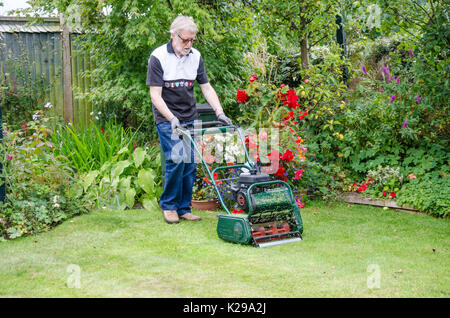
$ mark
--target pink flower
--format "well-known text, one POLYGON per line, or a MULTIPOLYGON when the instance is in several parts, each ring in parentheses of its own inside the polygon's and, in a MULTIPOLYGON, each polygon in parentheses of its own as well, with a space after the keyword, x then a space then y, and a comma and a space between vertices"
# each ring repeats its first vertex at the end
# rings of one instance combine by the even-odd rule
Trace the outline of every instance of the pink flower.
POLYGON ((384 66, 382 67, 382 71, 385 75, 389 75, 389 73, 386 67, 384 66))
POLYGON ((8 155, 8 159, 11 160, 13 157, 10 155, 8 155))
POLYGON ((396 78, 396 83, 399 84, 400 80, 399 82, 399 77, 396 78))
POLYGON ((421 100, 419 95, 417 93, 416 96, 416 100, 418 104, 421 104, 421 100))
POLYGON ((384 92, 384 90, 385 89, 381 88, 379 90, 380 93, 384 92))
POLYGON ((302 203, 300 199, 297 199, 296 201, 297 205, 299 208, 303 208, 305 205, 305 203, 302 203))
POLYGON ((409 56, 412 57, 413 57, 413 51, 414 50, 410 49, 408 51, 409 56))
POLYGON ((389 102, 391 103, 394 102, 394 101, 396 97, 396 95, 392 95, 389 102))
POLYGON ((262 131, 261 131, 259 135, 261 141, 262 140, 266 140, 268 136, 267 132, 264 130, 262 131))
POLYGON ((363 72, 366 76, 367 72, 365 65, 362 65, 361 69, 362 69, 363 72))
POLYGON ((406 118, 402 126, 402 129, 406 129, 407 123, 407 121, 406 118))
POLYGON ((294 177, 293 180, 301 180, 304 170, 305 169, 298 169, 300 170, 296 170, 298 171, 296 172, 294 177))

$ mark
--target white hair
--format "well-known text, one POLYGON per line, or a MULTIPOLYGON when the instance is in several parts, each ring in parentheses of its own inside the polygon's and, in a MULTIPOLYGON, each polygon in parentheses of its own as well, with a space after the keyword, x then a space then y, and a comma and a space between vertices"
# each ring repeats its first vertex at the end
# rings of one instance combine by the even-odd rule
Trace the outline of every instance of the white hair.
POLYGON ((197 33, 197 26, 192 17, 179 15, 175 18, 170 27, 170 33, 172 34, 176 34, 180 32, 182 30, 191 31, 189 32, 197 33))

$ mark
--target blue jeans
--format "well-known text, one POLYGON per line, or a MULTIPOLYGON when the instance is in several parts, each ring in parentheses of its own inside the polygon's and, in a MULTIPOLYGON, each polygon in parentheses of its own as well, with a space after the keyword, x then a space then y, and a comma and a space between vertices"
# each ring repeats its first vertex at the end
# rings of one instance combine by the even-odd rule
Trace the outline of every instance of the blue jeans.
MULTIPOLYGON (((161 146, 165 156, 165 162, 164 187, 160 199, 160 206, 162 210, 176 210, 179 216, 191 212, 191 203, 193 191, 193 186, 196 175, 196 165, 194 159, 194 150, 187 138, 180 139, 176 133, 172 134, 172 131, 170 122, 162 122, 156 126, 161 146)), ((193 123, 193 121, 181 122, 181 124, 193 123)))

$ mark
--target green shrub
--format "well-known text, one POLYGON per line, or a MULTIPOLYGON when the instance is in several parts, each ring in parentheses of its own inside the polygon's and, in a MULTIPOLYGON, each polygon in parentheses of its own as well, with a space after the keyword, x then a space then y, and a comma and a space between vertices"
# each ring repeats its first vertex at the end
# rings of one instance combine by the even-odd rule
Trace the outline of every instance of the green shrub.
POLYGON ((92 170, 84 174, 80 177, 81 193, 83 193, 95 202, 95 208, 105 208, 122 210, 126 208, 133 208, 137 202, 141 203, 146 209, 153 209, 158 207, 157 199, 162 192, 160 170, 159 148, 155 147, 152 149, 138 147, 131 153, 127 147, 124 147, 114 155, 111 159, 107 161, 97 170, 92 170))
POLYGON ((404 185, 398 193, 397 202, 400 205, 408 205, 413 207, 428 214, 439 217, 447 217, 450 213, 450 199, 449 195, 450 191, 450 180, 448 176, 446 177, 440 177, 416 179, 412 180, 411 182, 404 185))
POLYGON ((54 145, 46 138, 53 132, 44 126, 44 122, 47 118, 38 112, 34 115, 36 120, 26 124, 24 129, 9 132, 5 131, 3 142, 0 146, 0 160, 4 163, 0 181, 5 183, 7 191, 5 201, 0 203, 0 237, 10 239, 47 230, 75 215, 87 212, 90 204, 86 201, 84 196, 78 194, 76 182, 77 178, 67 159, 53 153, 54 145))

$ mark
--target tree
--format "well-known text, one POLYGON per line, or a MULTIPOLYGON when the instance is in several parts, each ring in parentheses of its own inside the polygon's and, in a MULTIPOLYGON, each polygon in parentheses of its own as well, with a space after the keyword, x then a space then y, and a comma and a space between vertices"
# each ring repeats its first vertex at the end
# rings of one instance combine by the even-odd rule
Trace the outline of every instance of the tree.
POLYGON ((254 5, 265 28, 265 34, 274 39, 281 34, 286 35, 292 42, 297 43, 301 53, 301 59, 302 69, 308 69, 310 64, 310 49, 316 45, 328 39, 334 39, 337 27, 335 23, 336 17, 340 10, 340 6, 339 2, 334 0, 309 1, 287 1, 257 0, 254 5))

